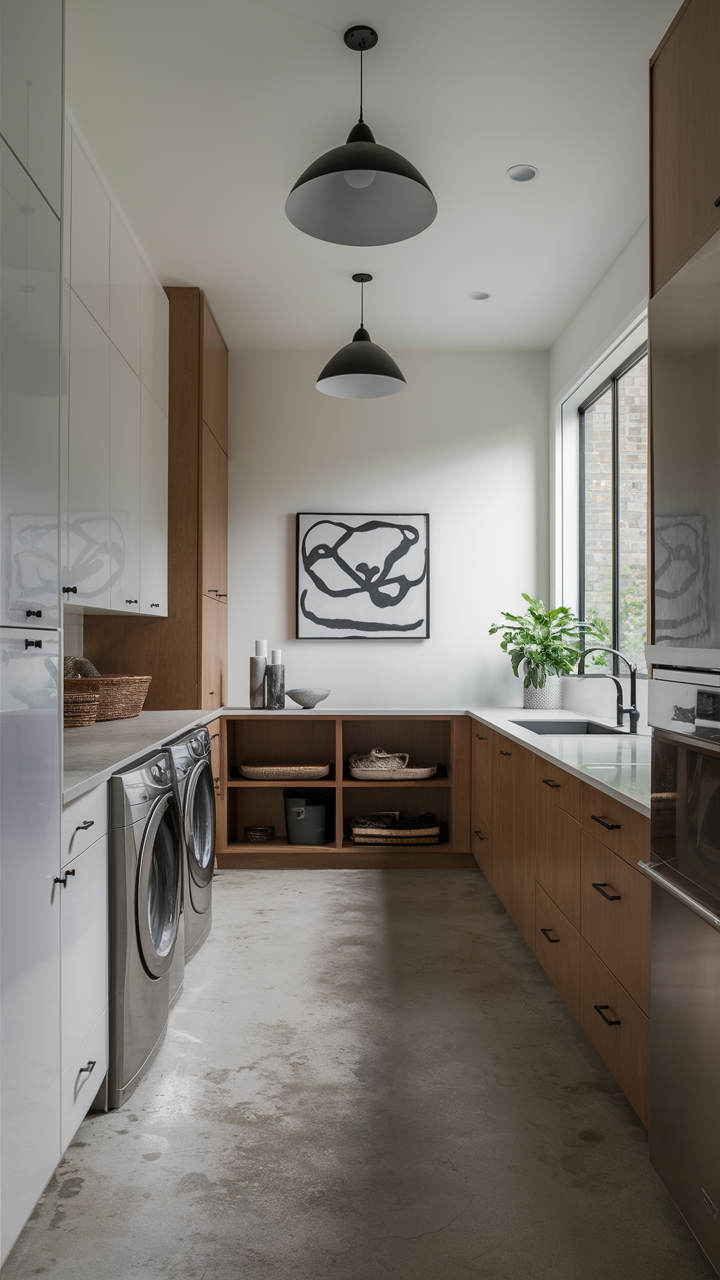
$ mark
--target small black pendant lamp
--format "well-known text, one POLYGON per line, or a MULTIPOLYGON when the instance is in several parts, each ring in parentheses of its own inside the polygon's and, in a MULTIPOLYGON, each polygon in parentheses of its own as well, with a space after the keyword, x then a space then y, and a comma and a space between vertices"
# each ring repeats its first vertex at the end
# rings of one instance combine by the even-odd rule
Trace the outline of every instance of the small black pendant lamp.
POLYGON ((435 197, 419 171, 400 154, 377 143, 372 132, 363 119, 362 94, 362 54, 378 43, 377 33, 369 26, 357 25, 344 33, 345 45, 360 52, 360 115, 345 144, 326 153, 308 167, 295 184, 286 202, 285 209, 288 219, 301 231, 324 241, 348 245, 365 246, 395 243, 417 235, 432 223, 438 213, 435 197))
POLYGON ((352 342, 341 348, 328 362, 323 369, 316 384, 317 389, 325 394, 340 398, 357 399, 386 397, 398 393, 406 387, 406 382, 397 364, 384 350, 372 342, 364 324, 364 284, 373 280, 369 273, 357 273, 351 279, 361 284, 361 325, 354 335, 352 342))

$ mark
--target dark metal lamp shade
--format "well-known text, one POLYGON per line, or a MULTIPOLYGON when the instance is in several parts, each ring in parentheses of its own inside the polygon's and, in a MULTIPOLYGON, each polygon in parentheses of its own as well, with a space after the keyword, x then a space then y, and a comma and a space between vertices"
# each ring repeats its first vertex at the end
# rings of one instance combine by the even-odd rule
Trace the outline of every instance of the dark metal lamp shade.
POLYGON ((309 166, 297 181, 286 201, 285 210, 288 218, 300 231, 327 242, 358 246, 368 246, 394 243, 413 237, 427 228, 437 216, 437 206, 434 195, 417 169, 398 153, 375 142, 370 128, 360 121, 352 130, 345 145, 332 149, 309 166))
POLYGON ((353 341, 342 348, 331 358, 323 369, 316 384, 317 389, 325 394, 340 398, 357 399, 386 397, 397 393, 406 387, 406 382, 397 364, 384 350, 372 342, 366 329, 362 325, 354 336, 353 341))

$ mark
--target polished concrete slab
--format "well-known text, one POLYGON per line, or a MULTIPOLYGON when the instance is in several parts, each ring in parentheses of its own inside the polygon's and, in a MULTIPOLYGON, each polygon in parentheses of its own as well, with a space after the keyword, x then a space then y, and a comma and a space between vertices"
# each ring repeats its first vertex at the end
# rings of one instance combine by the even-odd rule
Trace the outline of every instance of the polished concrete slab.
POLYGON ((647 1134, 596 1052, 555 991, 479 871, 285 871, 223 872, 216 878, 214 933, 186 970, 186 991, 173 1012, 166 1042, 150 1073, 122 1111, 87 1119, 3 1270, 3 1280, 48 1275, 57 1280, 549 1280, 709 1280, 714 1274, 648 1162, 647 1134))

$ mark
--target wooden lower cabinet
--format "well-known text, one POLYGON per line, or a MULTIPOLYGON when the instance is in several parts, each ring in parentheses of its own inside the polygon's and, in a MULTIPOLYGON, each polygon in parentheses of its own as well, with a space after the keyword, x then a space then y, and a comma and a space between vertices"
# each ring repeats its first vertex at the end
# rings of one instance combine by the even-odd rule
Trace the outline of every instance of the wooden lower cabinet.
POLYGON ((581 937, 581 995, 580 1022, 639 1116, 645 1126, 649 1127, 649 1077, 650 1021, 648 1017, 585 940, 581 937))
POLYGON ((534 950, 537 957, 573 1014, 580 1020, 580 974, 581 940, 580 934, 537 882, 535 888, 535 929, 534 950))
POLYGON ((557 804, 554 791, 548 784, 561 788, 554 778, 562 773, 558 769, 552 778, 548 776, 548 767, 545 761, 536 756, 535 763, 535 787, 537 807, 535 858, 535 878, 545 892, 557 905, 576 929, 580 929, 580 873, 581 831, 580 824, 557 804))
POLYGON ((227 686, 227 654, 228 648, 227 625, 227 606, 224 602, 202 595, 200 604, 201 620, 201 706, 210 709, 219 709, 224 705, 227 686))
POLYGON ((473 814, 472 829, 472 851, 476 862, 487 878, 492 882, 493 876, 492 853, 492 839, 490 829, 487 823, 476 814, 473 814))
POLYGON ((589 835, 582 833, 581 905, 582 934, 594 951, 614 974, 621 976, 622 985, 648 1015, 650 1010, 650 923, 651 885, 649 880, 613 852, 605 848, 589 835))
POLYGON ((583 829, 635 867, 639 860, 648 860, 650 852, 650 820, 618 800, 614 799, 586 784, 582 784, 582 809, 581 824, 583 829))
POLYGON ((498 895, 530 946, 534 943, 535 886, 535 812, 533 779, 535 758, 530 751, 497 734, 495 738, 491 829, 493 834, 492 883, 498 895))

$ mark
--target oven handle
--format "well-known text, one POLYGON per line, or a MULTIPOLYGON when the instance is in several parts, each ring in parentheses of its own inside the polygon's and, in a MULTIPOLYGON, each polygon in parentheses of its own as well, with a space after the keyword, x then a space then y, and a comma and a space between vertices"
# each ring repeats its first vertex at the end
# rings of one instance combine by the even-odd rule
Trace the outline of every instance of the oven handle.
POLYGON ((640 860, 637 865, 645 875, 720 933, 720 919, 706 907, 662 875, 653 866, 640 860))

